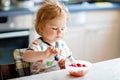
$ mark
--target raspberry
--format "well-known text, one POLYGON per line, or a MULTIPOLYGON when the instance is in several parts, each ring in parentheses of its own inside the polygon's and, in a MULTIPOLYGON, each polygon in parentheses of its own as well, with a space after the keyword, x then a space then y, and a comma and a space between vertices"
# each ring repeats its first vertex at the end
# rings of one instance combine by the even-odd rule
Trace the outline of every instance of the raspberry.
POLYGON ((79 63, 77 63, 77 67, 81 67, 81 64, 79 63))
POLYGON ((86 67, 86 65, 84 64, 82 64, 82 67, 86 67))
POLYGON ((77 67, 77 65, 73 63, 74 64, 72 64, 69 66, 76 67, 77 67))

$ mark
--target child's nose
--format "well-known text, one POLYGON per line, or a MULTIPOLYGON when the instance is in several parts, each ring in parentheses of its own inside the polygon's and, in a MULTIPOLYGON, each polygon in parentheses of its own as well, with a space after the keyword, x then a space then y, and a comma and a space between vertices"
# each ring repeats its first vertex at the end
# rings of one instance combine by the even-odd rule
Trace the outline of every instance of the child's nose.
POLYGON ((60 29, 59 28, 57 32, 58 34, 62 33, 62 30, 60 29))

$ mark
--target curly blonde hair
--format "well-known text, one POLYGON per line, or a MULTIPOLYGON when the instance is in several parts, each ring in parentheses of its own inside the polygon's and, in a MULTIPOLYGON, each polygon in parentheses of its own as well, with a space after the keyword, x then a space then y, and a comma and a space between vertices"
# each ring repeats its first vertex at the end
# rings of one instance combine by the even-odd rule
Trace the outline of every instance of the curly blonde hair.
POLYGON ((36 15, 35 24, 35 28, 36 32, 40 35, 40 28, 41 30, 44 26, 45 28, 46 23, 50 20, 60 16, 64 13, 66 14, 68 20, 69 16, 69 13, 67 8, 63 5, 57 1, 50 0, 46 0, 41 6, 36 15))

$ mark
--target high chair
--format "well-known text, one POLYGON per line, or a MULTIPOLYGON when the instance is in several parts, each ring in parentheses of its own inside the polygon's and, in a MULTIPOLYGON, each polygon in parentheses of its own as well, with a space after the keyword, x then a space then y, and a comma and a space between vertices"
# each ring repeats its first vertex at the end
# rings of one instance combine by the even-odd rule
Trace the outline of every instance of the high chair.
POLYGON ((23 56, 22 58, 23 52, 27 49, 24 48, 22 49, 15 49, 13 53, 14 57, 15 65, 16 71, 18 75, 18 77, 25 76, 31 75, 30 74, 30 63, 23 61, 23 56))

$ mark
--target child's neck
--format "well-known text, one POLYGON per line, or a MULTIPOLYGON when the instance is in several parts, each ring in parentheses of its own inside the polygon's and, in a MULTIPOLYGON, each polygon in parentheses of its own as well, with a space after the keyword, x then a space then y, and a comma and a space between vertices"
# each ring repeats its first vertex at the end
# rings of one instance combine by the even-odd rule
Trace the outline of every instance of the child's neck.
POLYGON ((46 41, 41 37, 40 37, 42 41, 51 46, 55 46, 56 44, 56 42, 51 42, 51 43, 46 41))
POLYGON ((50 43, 53 47, 54 46, 56 45, 56 42, 50 43))

